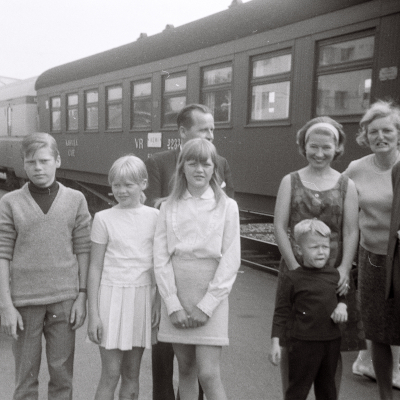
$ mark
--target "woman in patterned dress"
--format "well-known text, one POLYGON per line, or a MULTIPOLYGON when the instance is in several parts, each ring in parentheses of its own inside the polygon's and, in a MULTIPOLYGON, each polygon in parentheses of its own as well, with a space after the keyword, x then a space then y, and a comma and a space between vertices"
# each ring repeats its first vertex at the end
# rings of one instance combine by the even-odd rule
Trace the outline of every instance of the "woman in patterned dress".
MULTIPOLYGON (((294 226, 301 220, 316 218, 327 224, 332 231, 329 264, 337 268, 340 274, 340 280, 338 286, 338 294, 343 295, 347 293, 349 321, 342 326, 342 350, 358 350, 364 348, 365 344, 359 313, 356 307, 355 289, 354 284, 350 278, 350 273, 358 242, 358 200, 357 193, 354 183, 348 178, 342 175, 331 167, 331 163, 344 152, 345 135, 340 124, 328 117, 319 117, 311 120, 297 132, 297 142, 300 153, 308 160, 308 165, 300 170, 290 173, 283 178, 278 191, 275 212, 275 235, 282 257, 278 282, 278 292, 280 285, 280 280, 285 272, 299 267, 299 261, 293 250, 293 243, 291 235, 294 226)), ((283 392, 287 389, 288 377, 287 352, 282 351, 281 369, 283 392)), ((341 375, 341 362, 340 360, 337 375, 339 384, 341 375)), ((286 337, 290 334, 289 326, 286 337)))

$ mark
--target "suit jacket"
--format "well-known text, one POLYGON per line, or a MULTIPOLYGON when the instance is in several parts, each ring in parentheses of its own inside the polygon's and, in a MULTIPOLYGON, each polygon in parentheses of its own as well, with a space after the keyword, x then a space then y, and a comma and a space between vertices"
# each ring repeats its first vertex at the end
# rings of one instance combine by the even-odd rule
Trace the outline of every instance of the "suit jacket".
MULTIPOLYGON (((180 149, 179 149, 165 151, 156 153, 145 161, 148 173, 148 188, 145 190, 146 200, 145 204, 153 207, 156 200, 160 198, 167 197, 170 193, 172 189, 172 180, 178 160, 180 149)), ((234 191, 232 177, 228 163, 226 159, 218 155, 217 158, 217 172, 222 181, 221 185, 224 181, 226 186, 224 188, 227 195, 232 198, 234 197, 234 191)))
POLYGON ((386 266, 387 270, 386 281, 386 298, 390 297, 394 297, 398 307, 400 307, 400 286, 399 243, 397 231, 400 229, 400 161, 392 168, 393 201, 392 206, 389 236, 387 258, 387 262, 386 266))

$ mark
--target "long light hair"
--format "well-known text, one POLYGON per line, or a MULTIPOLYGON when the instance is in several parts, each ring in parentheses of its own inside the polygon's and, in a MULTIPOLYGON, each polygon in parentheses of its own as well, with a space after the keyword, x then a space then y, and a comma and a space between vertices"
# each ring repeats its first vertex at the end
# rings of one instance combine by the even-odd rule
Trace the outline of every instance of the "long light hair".
POLYGON ((214 193, 217 205, 221 199, 226 196, 219 183, 221 180, 218 175, 217 166, 217 152, 215 146, 210 141, 200 138, 196 138, 188 141, 183 147, 178 159, 177 165, 173 179, 173 187, 170 195, 167 199, 168 202, 172 202, 180 200, 183 196, 187 189, 187 181, 184 172, 184 166, 185 162, 193 160, 202 163, 206 162, 210 158, 214 165, 214 170, 209 183, 214 193))

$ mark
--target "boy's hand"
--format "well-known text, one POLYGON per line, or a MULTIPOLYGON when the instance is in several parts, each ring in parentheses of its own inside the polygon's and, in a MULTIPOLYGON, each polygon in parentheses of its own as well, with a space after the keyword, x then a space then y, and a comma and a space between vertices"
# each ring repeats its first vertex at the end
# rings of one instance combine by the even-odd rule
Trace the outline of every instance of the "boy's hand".
POLYGON ((84 293, 79 293, 79 294, 74 303, 71 310, 70 319, 70 323, 74 325, 73 326, 72 329, 75 330, 81 327, 83 324, 85 320, 86 316, 86 294, 84 293))
POLYGON ((281 358, 281 348, 279 344, 279 339, 277 338, 272 338, 272 342, 270 351, 268 356, 269 360, 272 364, 276 366, 279 365, 281 358))
POLYGON ((346 322, 348 317, 347 310, 347 305, 343 303, 339 303, 331 315, 332 320, 336 323, 346 322))
POLYGON ((21 316, 17 309, 13 306, 11 306, 2 310, 0 314, 1 324, 1 332, 13 337, 16 341, 18 338, 17 329, 24 330, 23 321, 21 316))

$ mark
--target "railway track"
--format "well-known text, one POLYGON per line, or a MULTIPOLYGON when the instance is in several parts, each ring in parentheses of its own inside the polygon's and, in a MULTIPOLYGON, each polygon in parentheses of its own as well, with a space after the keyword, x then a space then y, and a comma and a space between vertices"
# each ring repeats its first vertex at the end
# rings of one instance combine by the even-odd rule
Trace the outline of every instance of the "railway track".
MULTIPOLYGON (((280 257, 280 253, 278 247, 274 242, 272 222, 273 224, 273 216, 269 215, 253 213, 246 211, 240 211, 241 233, 241 260, 242 264, 277 275, 280 257)), ((4 182, 0 182, 0 197, 4 194, 9 191, 4 182)))
POLYGON ((240 210, 241 237, 241 258, 242 264, 271 273, 277 276, 280 258, 280 253, 278 247, 275 242, 273 231, 273 216, 266 214, 256 213, 244 210, 240 210))

